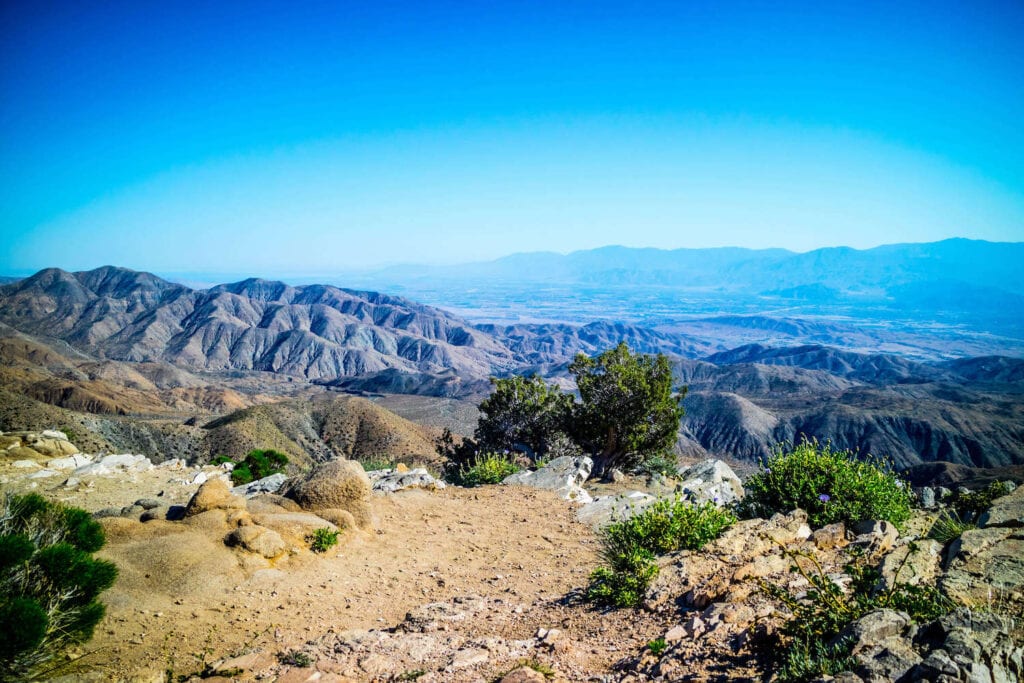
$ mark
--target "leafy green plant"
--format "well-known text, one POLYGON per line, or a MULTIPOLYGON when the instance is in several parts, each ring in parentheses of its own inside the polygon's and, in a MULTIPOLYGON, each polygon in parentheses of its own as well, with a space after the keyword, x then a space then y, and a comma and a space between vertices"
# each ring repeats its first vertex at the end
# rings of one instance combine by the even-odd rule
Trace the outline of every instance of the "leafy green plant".
POLYGON ((448 474, 451 483, 466 487, 472 487, 499 483, 508 476, 516 472, 518 468, 507 455, 490 452, 476 455, 468 466, 462 466, 457 472, 448 474))
POLYGON ((365 472, 369 472, 392 469, 395 467, 395 462, 389 458, 381 456, 382 457, 372 457, 360 459, 359 461, 365 472))
POLYGON ((327 527, 323 527, 314 530, 307 538, 312 551, 318 553, 323 553, 338 543, 339 531, 331 529, 327 527))
POLYGON ((664 499, 657 501, 630 518, 611 524, 603 530, 601 556, 607 566, 596 569, 591 575, 591 582, 586 593, 587 599, 600 605, 614 607, 636 606, 641 602, 647 587, 657 575, 658 569, 654 560, 656 556, 682 549, 697 550, 716 538, 737 520, 731 510, 719 508, 710 502, 696 505, 679 496, 673 499, 664 499))
POLYGON ((927 532, 927 537, 935 540, 943 544, 946 544, 960 537, 963 532, 975 528, 976 525, 972 522, 963 520, 955 510, 942 510, 938 515, 927 532))
POLYGON ((406 670, 398 675, 396 679, 398 681, 413 681, 417 680, 423 676, 426 675, 427 671, 423 669, 406 670))
MULTIPOLYGON (((863 557, 856 558, 845 567, 845 573, 851 577, 849 588, 845 590, 828 576, 814 555, 805 551, 791 550, 780 544, 784 554, 794 562, 792 569, 805 579, 809 587, 801 598, 792 595, 776 584, 762 583, 762 590, 782 603, 792 614, 779 630, 779 647, 774 650, 778 654, 776 676, 783 683, 805 682, 824 675, 832 675, 849 668, 852 643, 835 640, 849 624, 872 611, 885 608, 906 612, 915 623, 931 621, 950 611, 955 605, 932 585, 915 585, 894 581, 888 590, 879 590, 881 573, 863 557)), ((920 550, 912 543, 895 573, 896 580, 912 554, 920 550)))
POLYGON ((649 457, 638 466, 636 472, 647 476, 660 475, 667 477, 676 477, 678 473, 678 463, 675 456, 668 453, 656 454, 649 457))
POLYGON ((894 473, 887 463, 874 459, 858 460, 852 452, 835 450, 828 444, 805 440, 793 448, 779 447, 745 483, 746 495, 738 508, 744 517, 768 517, 777 512, 787 512, 798 508, 806 511, 811 526, 819 527, 838 522, 854 523, 870 519, 887 520, 899 526, 909 518, 911 513, 911 494, 909 486, 894 473))
POLYGON ((311 665, 313 661, 310 655, 300 650, 293 649, 287 652, 279 654, 278 661, 283 664, 300 667, 307 667, 311 665))
MULTIPOLYGON (((256 449, 249 452, 243 461, 237 464, 231 472, 231 479, 236 486, 249 483, 284 471, 289 461, 287 455, 271 449, 264 450, 256 449)), ((227 456, 217 456, 222 459, 227 456)), ((222 463, 230 460, 221 460, 222 463)))
POLYGON ((648 643, 648 648, 653 655, 659 658, 663 652, 667 649, 667 642, 664 637, 660 637, 653 640, 648 643))
POLYGON ((1012 488, 1009 482, 996 481, 980 491, 963 492, 955 494, 951 502, 951 506, 961 520, 973 523, 985 512, 991 507, 994 500, 1011 492, 1012 488))
POLYGON ((97 596, 112 585, 117 575, 117 568, 111 563, 91 556, 106 543, 102 527, 85 511, 48 502, 36 493, 23 496, 5 496, 0 514, 0 631, 4 636, 0 641, 0 679, 28 678, 44 663, 52 659, 67 645, 87 641, 106 611, 97 596))

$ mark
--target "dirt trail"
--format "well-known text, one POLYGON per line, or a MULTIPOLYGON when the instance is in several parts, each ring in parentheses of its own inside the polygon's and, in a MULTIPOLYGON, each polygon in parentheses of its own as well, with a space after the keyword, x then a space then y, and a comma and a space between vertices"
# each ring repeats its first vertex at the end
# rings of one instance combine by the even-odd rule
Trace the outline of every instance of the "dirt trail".
MULTIPOLYGON (((247 576, 237 570, 225 571, 223 554, 235 551, 217 549, 199 553, 205 557, 187 570, 195 576, 163 577, 157 557, 138 557, 148 539, 112 537, 101 554, 122 566, 122 578, 105 596, 109 614, 86 649, 97 651, 85 659, 97 673, 110 680, 155 677, 169 665, 177 674, 199 671, 203 663, 252 647, 271 653, 285 651, 330 632, 389 627, 400 622, 410 610, 424 604, 472 594, 524 607, 557 602, 569 592, 586 584, 587 576, 598 562, 595 534, 575 520, 572 505, 546 492, 521 488, 485 487, 434 492, 415 490, 375 498, 377 532, 351 534, 350 540, 324 557, 303 552, 278 569, 261 569, 247 576)), ((530 638, 539 626, 551 627, 559 616, 553 614, 492 625, 503 637, 530 638)), ((126 499, 146 492, 121 490, 126 499)), ((110 494, 97 497, 110 504, 110 494)))

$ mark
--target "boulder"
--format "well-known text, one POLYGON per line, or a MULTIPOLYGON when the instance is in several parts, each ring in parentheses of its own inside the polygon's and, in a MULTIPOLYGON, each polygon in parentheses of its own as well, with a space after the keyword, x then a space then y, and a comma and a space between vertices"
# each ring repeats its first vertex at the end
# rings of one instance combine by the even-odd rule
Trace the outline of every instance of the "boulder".
POLYGON ((297 481, 286 491, 285 495, 293 499, 305 510, 338 509, 346 510, 351 513, 360 527, 372 526, 372 517, 370 508, 371 494, 371 485, 366 473, 359 462, 350 460, 333 460, 316 466, 304 479, 297 481))
POLYGON ((61 457, 74 454, 79 452, 77 448, 70 442, 65 439, 41 437, 38 437, 28 442, 32 449, 44 455, 52 457, 61 457))
POLYGON ((99 460, 99 464, 112 469, 117 468, 133 471, 147 471, 153 469, 153 464, 145 455, 123 454, 112 454, 104 457, 99 460))
POLYGON ((633 491, 616 495, 598 497, 590 502, 583 505, 577 510, 577 518, 597 531, 613 522, 629 519, 657 500, 655 496, 639 491, 633 491))
POLYGON ((65 470, 73 470, 91 463, 93 461, 88 456, 80 454, 75 454, 67 457, 52 459, 48 461, 47 466, 52 469, 65 470))
POLYGON ((238 546, 269 559, 279 556, 286 551, 286 544, 278 533, 265 527, 253 524, 239 527, 230 533, 225 539, 225 543, 230 546, 238 546))
POLYGON ((933 585, 940 570, 943 545, 932 539, 923 539, 913 544, 913 550, 910 544, 897 548, 883 558, 880 569, 881 577, 878 586, 880 590, 890 590, 897 582, 913 585, 933 585))
POLYGON ((246 504, 244 499, 232 493, 223 479, 215 478, 203 483, 190 500, 185 509, 185 516, 189 517, 212 510, 228 510, 245 509, 246 504))
POLYGON ((1017 528, 1024 527, 1024 487, 1018 487, 1009 494, 995 500, 989 510, 984 513, 978 520, 978 525, 983 528, 994 527, 1006 527, 1017 528))
POLYGON ((250 498, 258 495, 268 493, 276 493, 284 484, 287 480, 287 476, 283 473, 277 473, 249 483, 240 485, 231 489, 232 494, 250 498))
POLYGON ((995 601, 1006 602, 1007 606, 1024 612, 1024 530, 1005 527, 986 527, 966 531, 950 545, 947 555, 947 571, 940 581, 941 588, 954 600, 970 605, 991 605, 995 601))
POLYGON ((524 471, 513 474, 503 480, 502 485, 522 485, 556 492, 561 498, 581 503, 588 503, 592 501, 591 496, 581 487, 592 471, 593 461, 587 456, 564 456, 554 459, 536 471, 524 471))
POLYGON ((372 485, 372 491, 380 493, 391 493, 410 488, 420 488, 430 490, 437 490, 445 488, 445 483, 435 478, 424 468, 409 469, 401 464, 394 469, 379 470, 367 473, 372 485))
POLYGON ((62 440, 67 441, 69 440, 67 435, 63 432, 58 430, 43 430, 40 435, 45 438, 62 440))
POLYGON ((695 465, 678 469, 678 477, 681 481, 676 488, 697 503, 712 502, 719 506, 730 504, 739 500, 745 495, 741 480, 727 464, 718 459, 707 459, 695 465))
POLYGON ((300 512, 296 513, 262 514, 252 516, 253 524, 270 529, 278 533, 284 539, 297 545, 304 543, 306 537, 312 534, 318 529, 326 528, 335 531, 339 530, 337 526, 321 517, 310 513, 300 512))

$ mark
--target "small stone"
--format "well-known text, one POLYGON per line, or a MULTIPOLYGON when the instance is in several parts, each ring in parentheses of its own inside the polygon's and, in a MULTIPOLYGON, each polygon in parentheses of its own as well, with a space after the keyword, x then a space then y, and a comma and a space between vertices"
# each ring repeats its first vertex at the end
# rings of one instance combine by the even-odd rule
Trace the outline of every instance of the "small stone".
POLYGON ((457 651, 451 660, 450 666, 455 669, 467 668, 488 662, 489 654, 485 649, 470 648, 457 651))

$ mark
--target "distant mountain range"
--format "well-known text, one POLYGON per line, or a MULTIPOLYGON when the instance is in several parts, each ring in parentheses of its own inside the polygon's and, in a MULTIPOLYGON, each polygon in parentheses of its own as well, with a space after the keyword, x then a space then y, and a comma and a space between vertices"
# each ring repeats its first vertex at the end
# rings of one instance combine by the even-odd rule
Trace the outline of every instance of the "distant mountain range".
MULTIPOLYGON (((864 452, 887 455, 903 466, 936 459, 974 466, 1024 465, 1024 359, 990 354, 921 362, 919 353, 867 353, 855 349, 874 345, 913 350, 897 332, 865 332, 849 321, 748 315, 720 315, 655 327, 602 320, 583 325, 562 323, 472 324, 457 315, 400 297, 315 284, 295 287, 256 278, 197 290, 124 268, 107 267, 75 274, 51 268, 0 288, 0 376, 7 396, 100 415, 213 416, 249 411, 220 424, 219 434, 234 434, 232 424, 251 425, 248 435, 279 413, 261 406, 287 398, 311 398, 330 390, 369 394, 384 392, 477 400, 488 392, 487 376, 536 371, 570 389, 567 365, 577 353, 596 354, 624 340, 636 351, 672 355, 679 384, 690 388, 679 444, 683 453, 727 455, 748 460, 764 456, 775 443, 807 436, 864 452), (733 339, 777 334, 798 344, 729 344, 733 339)), ((315 443, 302 425, 322 419, 293 403, 284 432, 293 444, 315 443)), ((123 436, 109 422, 103 437, 114 443, 123 436)), ((147 436, 162 444, 163 427, 149 426, 147 436)), ((735 250, 723 250, 719 264, 738 258, 735 250)), ((204 453, 204 448, 177 445, 184 452, 204 453)), ((790 258, 774 251, 757 258, 790 258)), ((18 427, 8 420, 0 429, 18 427)))

